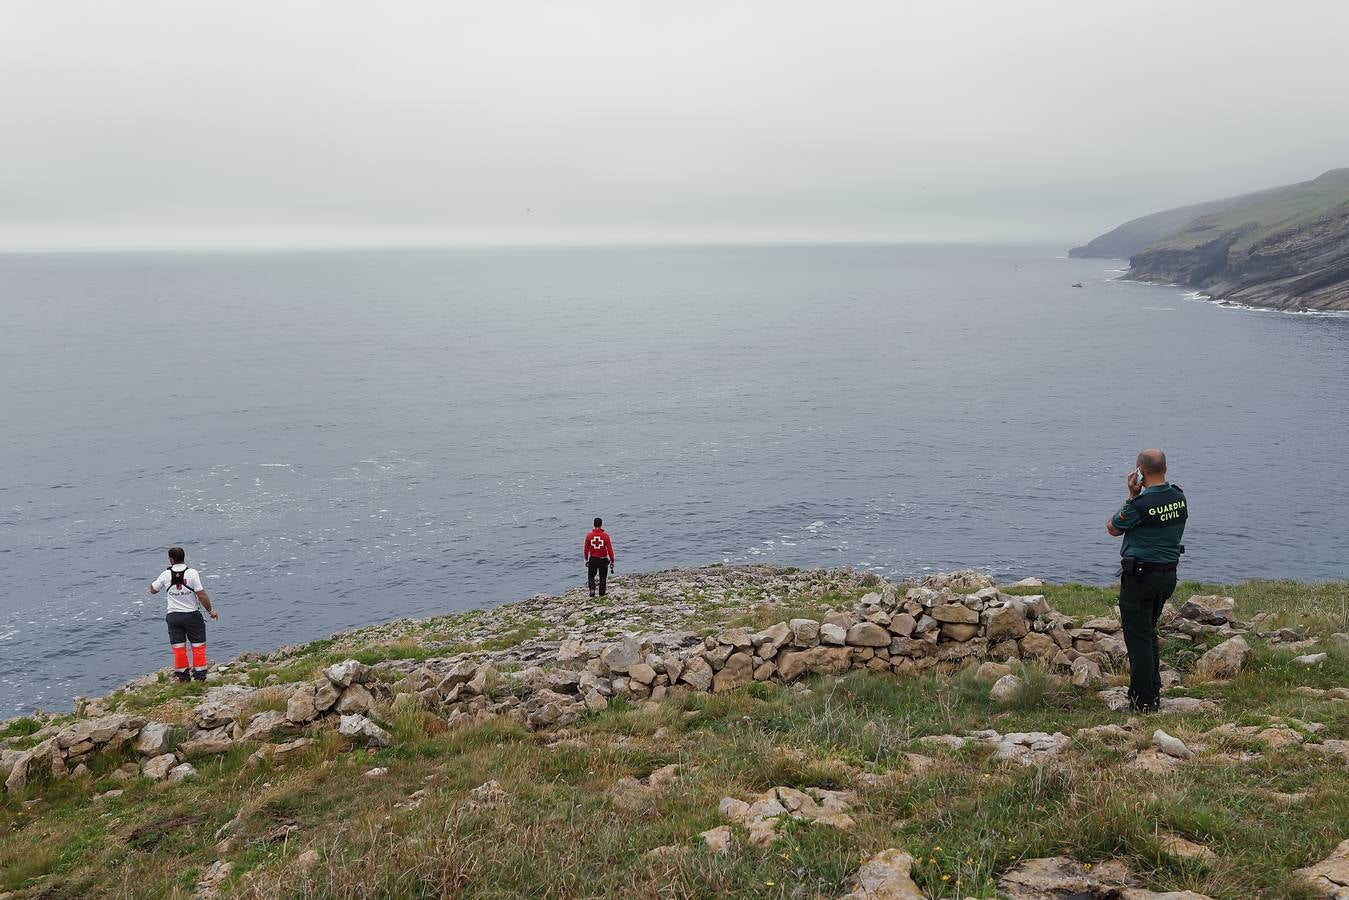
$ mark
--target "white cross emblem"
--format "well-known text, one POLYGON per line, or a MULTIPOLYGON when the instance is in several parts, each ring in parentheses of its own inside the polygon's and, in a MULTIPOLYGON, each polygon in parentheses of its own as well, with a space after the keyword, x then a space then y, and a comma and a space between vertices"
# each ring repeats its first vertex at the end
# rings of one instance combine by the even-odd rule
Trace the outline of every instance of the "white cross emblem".
POLYGON ((603 537, 595 536, 590 539, 591 548, 595 550, 602 550, 604 547, 604 542, 603 537))

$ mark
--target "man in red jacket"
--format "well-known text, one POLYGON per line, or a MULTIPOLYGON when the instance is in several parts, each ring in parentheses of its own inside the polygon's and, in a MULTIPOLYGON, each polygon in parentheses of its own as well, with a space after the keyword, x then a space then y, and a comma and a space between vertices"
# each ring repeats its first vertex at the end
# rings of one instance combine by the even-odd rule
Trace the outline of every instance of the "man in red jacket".
POLYGON ((593 598, 596 594, 596 573, 599 577, 598 592, 600 596, 606 596, 607 576, 611 568, 616 562, 612 541, 602 527, 602 519, 597 517, 594 521, 594 527, 583 539, 583 556, 587 565, 589 594, 593 598))

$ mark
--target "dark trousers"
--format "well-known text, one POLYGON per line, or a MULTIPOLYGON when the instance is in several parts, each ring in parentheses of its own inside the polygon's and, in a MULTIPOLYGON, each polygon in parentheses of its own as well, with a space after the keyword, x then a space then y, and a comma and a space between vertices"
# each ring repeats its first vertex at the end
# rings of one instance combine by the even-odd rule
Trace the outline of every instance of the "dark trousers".
POLYGON ((593 596, 596 591, 596 577, 598 572, 598 592, 600 596, 606 596, 607 576, 610 562, 608 558, 600 558, 592 557, 587 560, 588 584, 589 591, 593 596))
POLYGON ((190 677, 204 681, 207 673, 206 648, 206 628, 204 619, 200 611, 191 612, 171 612, 165 617, 173 654, 175 674, 179 681, 187 681, 190 677), (192 643, 192 660, 190 671, 187 644, 192 643))
POLYGON ((1160 646, 1156 628, 1164 604, 1173 594, 1177 581, 1175 569, 1168 571, 1145 571, 1140 574, 1122 574, 1119 600, 1122 628, 1130 665, 1130 678, 1129 699, 1135 708, 1156 708, 1160 701, 1161 692, 1160 671, 1160 646))

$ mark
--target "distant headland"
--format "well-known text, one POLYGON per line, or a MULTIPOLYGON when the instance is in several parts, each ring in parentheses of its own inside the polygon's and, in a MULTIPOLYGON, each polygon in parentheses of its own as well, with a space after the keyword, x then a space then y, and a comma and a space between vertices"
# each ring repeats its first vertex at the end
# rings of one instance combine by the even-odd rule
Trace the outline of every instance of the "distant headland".
POLYGON ((1192 287, 1217 300, 1281 309, 1349 310, 1349 168, 1340 168, 1309 181, 1160 212, 1129 221, 1069 252, 1069 256, 1084 258, 1128 258, 1131 266, 1124 278, 1192 287))

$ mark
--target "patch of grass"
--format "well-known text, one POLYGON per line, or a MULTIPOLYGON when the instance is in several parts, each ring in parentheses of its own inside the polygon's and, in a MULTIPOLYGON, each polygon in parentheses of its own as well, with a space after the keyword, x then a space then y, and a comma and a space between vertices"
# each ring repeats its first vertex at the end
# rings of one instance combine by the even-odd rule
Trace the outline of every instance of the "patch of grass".
POLYGON ((542 619, 535 617, 527 620, 512 627, 501 634, 478 645, 475 649, 487 651, 496 651, 508 649, 528 640, 538 637, 548 623, 542 619))
POLYGON ((128 694, 122 702, 121 708, 128 711, 147 710, 177 700, 189 701, 205 695, 207 688, 207 683, 198 681, 183 683, 173 680, 166 680, 150 687, 128 694))
MULTIPOLYGON (((1061 686, 1039 666, 1012 664, 1026 685, 1009 706, 995 705, 973 675, 902 677, 866 672, 806 679, 799 685, 756 683, 726 694, 674 693, 663 703, 616 701, 559 733, 532 733, 505 718, 447 730, 442 719, 406 701, 377 713, 397 743, 379 752, 356 751, 332 730, 312 731, 318 743, 293 761, 249 764, 247 747, 194 761, 200 776, 171 788, 134 780, 116 800, 93 801, 89 795, 110 785, 115 755, 91 764, 92 778, 37 783, 45 802, 25 809, 22 796, 0 795, 0 891, 19 889, 52 896, 186 896, 196 878, 218 857, 237 866, 225 892, 239 896, 836 896, 845 892, 861 857, 885 847, 903 847, 920 860, 912 876, 931 897, 995 897, 997 876, 1024 858, 1064 854, 1088 863, 1117 857, 1154 890, 1192 890, 1218 898, 1303 897, 1290 872, 1324 857, 1349 831, 1349 800, 1342 762, 1295 746, 1275 751, 1247 737, 1211 741, 1216 749, 1258 749, 1263 756, 1243 764, 1202 755, 1167 777, 1149 775, 1126 766, 1132 746, 1099 738, 1076 739, 1042 768, 997 762, 984 744, 954 751, 918 742, 924 736, 975 730, 1074 732, 1080 728, 1127 721, 1085 690, 1061 686), (788 821, 771 847, 753 847, 737 827, 732 853, 720 858, 704 851, 697 833, 722 824, 716 805, 726 795, 748 800, 776 785, 858 790, 852 831, 788 821), (1158 835, 1168 830, 1213 847, 1221 861, 1212 865, 1182 862, 1161 852, 1158 835), (672 764, 681 773, 671 787, 644 789, 622 803, 613 785, 672 764), (495 806, 469 803, 470 791, 493 779, 506 794, 495 806), (310 848, 319 851, 320 865, 301 872, 295 857, 310 848), (673 855, 648 856, 648 850, 672 844, 673 855), (374 765, 389 769, 382 778, 364 777, 374 765), (1276 792, 1304 794, 1298 803, 1279 798, 1276 792), (909 752, 934 760, 923 768, 909 752)), ((1320 668, 1305 669, 1255 637, 1248 670, 1230 682, 1185 690, 1222 701, 1221 713, 1156 716, 1137 731, 1136 747, 1158 726, 1198 746, 1200 734, 1223 722, 1264 725, 1274 716, 1323 724, 1316 737, 1349 737, 1348 705, 1296 694, 1296 687, 1349 684, 1349 659, 1337 649, 1320 668)), ((1195 593, 1232 593, 1243 618, 1264 610, 1312 630, 1337 625, 1325 611, 1336 589, 1264 583, 1251 587, 1181 586, 1176 603, 1195 593)), ((761 591, 705 598, 704 615, 744 624, 761 609, 780 622, 797 609, 849 606, 845 596, 794 597, 776 606, 761 591)), ((1047 589, 1080 616, 1109 614, 1114 589, 1064 585, 1047 589)), ((269 670, 309 667, 354 655, 333 648, 318 646, 269 670)), ((372 647, 366 661, 409 658, 410 641, 372 647)), ((508 627, 518 641, 536 636, 543 623, 528 619, 508 627)), ((263 690, 258 708, 278 708, 280 699, 263 690)), ((512 679, 499 676, 488 687, 502 697, 512 679)))
POLYGON ((2 730, 0 730, 0 737, 14 737, 30 735, 41 729, 41 724, 32 718, 22 717, 13 721, 2 730))

